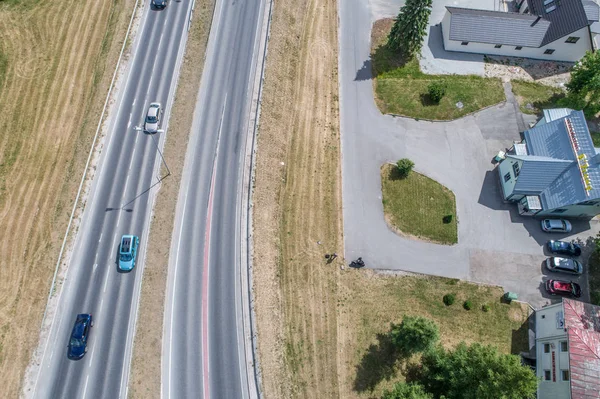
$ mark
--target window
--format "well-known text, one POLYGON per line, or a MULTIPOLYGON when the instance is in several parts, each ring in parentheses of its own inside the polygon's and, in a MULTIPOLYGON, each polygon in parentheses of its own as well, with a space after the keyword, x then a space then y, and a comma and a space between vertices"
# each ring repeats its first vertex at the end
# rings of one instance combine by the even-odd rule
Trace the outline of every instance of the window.
POLYGON ((504 177, 504 181, 507 182, 511 180, 511 176, 510 172, 509 172, 505 174, 504 177))
POLYGON ((545 343, 544 346, 544 353, 550 353, 550 345, 549 343, 545 343))
POLYGON ((567 211, 567 209, 561 208, 557 209, 556 209, 551 212, 551 213, 555 214, 559 214, 563 213, 567 211))
POLYGON ((560 344, 560 351, 563 352, 568 352, 568 341, 561 341, 560 344))
POLYGON ((549 370, 544 370, 544 380, 549 381, 551 380, 551 371, 549 370))
POLYGON ((577 43, 577 41, 581 38, 577 37, 568 37, 568 39, 564 42, 569 43, 577 43))
POLYGON ((461 45, 465 46, 469 44, 469 42, 464 41, 460 43, 462 44, 461 45))
POLYGON ((497 44, 493 47, 496 48, 500 48, 503 46, 501 44, 497 44))
POLYGON ((570 378, 569 374, 569 370, 561 370, 561 373, 562 381, 569 381, 570 378))
POLYGON ((519 174, 520 170, 519 165, 518 163, 514 163, 512 166, 515 177, 517 177, 519 174))
POLYGON ((556 51, 553 49, 549 49, 545 50, 544 54, 545 54, 549 55, 554 53, 556 51))
POLYGON ((598 203, 598 201, 585 201, 578 204, 579 205, 587 205, 591 206, 599 204, 598 203))
POLYGON ((516 45, 515 50, 522 50, 522 46, 517 46, 516 45))

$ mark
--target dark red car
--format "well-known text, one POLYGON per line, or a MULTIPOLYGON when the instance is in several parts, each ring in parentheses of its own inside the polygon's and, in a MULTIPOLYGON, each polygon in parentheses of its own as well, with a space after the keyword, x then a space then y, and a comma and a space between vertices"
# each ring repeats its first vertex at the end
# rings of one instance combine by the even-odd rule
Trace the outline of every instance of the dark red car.
POLYGON ((557 295, 573 297, 578 298, 581 296, 581 288, 579 284, 573 282, 560 280, 547 280, 545 286, 548 293, 552 295, 557 295))

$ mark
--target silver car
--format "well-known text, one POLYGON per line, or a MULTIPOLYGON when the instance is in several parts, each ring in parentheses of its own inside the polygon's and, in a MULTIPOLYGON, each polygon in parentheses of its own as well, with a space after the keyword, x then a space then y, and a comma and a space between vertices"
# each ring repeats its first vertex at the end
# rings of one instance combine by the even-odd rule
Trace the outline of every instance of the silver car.
POLYGON ((151 103, 148 109, 146 117, 144 126, 144 130, 149 133, 157 133, 160 121, 161 109, 161 103, 151 103))
POLYGON ((546 232, 550 232, 565 233, 571 232, 572 228, 571 224, 568 220, 560 219, 543 219, 541 224, 542 229, 546 232))
POLYGON ((546 267, 549 271, 553 272, 557 272, 580 275, 583 271, 583 267, 581 263, 575 260, 567 258, 557 257, 551 257, 546 260, 546 267))

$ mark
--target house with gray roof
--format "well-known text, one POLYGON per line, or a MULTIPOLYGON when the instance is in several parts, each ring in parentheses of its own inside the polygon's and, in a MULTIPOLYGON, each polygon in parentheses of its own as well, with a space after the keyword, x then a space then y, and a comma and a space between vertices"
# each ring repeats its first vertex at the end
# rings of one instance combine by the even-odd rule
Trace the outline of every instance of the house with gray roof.
POLYGON ((600 9, 597 3, 591 0, 515 0, 515 12, 494 11, 447 6, 445 15, 442 21, 442 31, 445 50, 494 55, 510 56, 559 61, 575 62, 582 58, 586 51, 597 49, 600 42, 600 9))
POLYGON ((524 132, 522 141, 514 145, 497 166, 500 183, 504 200, 518 203, 519 214, 541 216, 592 217, 600 213, 600 150, 594 147, 583 112, 569 109, 544 110, 544 117, 532 128, 524 132))

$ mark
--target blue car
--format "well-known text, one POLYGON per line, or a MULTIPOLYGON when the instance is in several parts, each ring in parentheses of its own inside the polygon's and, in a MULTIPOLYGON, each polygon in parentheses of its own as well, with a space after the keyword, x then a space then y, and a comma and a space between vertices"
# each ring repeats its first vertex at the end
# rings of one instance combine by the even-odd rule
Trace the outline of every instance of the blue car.
POLYGON ((93 325, 93 319, 91 314, 78 314, 72 331, 68 346, 68 352, 67 354, 70 359, 81 359, 87 351, 87 345, 90 329, 93 325))
POLYGON ((119 269, 123 271, 131 271, 135 265, 137 252, 139 244, 139 239, 137 236, 129 235, 123 235, 121 240, 119 252, 119 269))
POLYGON ((581 255, 581 247, 578 245, 571 242, 559 241, 551 240, 547 242, 547 248, 549 252, 556 254, 565 255, 570 256, 577 257, 581 255))

